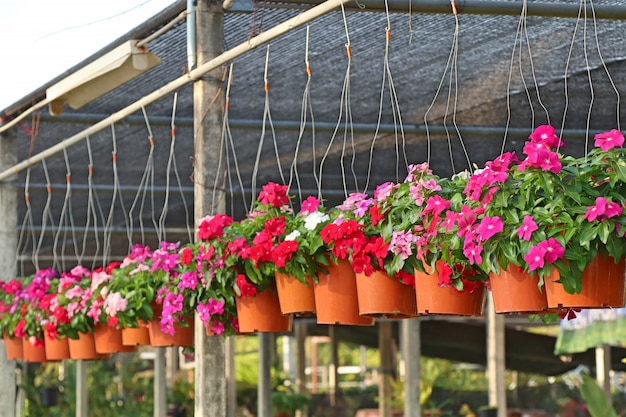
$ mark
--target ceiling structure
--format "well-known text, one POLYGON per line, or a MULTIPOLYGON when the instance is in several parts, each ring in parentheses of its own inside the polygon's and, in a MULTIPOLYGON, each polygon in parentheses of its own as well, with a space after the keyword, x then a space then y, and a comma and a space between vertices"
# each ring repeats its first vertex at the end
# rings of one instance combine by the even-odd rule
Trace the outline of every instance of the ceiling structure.
MULTIPOLYGON (((384 12, 384 1, 349 4, 344 15, 339 11, 331 12, 272 41, 269 51, 263 46, 233 60, 227 126, 232 134, 232 148, 227 165, 231 176, 228 209, 237 217, 243 216, 256 188, 268 181, 291 183, 295 201, 319 191, 330 207, 352 191, 372 191, 376 184, 404 179, 406 164, 429 161, 436 174, 447 176, 497 156, 503 149, 521 154, 522 144, 535 125, 550 123, 562 130, 566 154, 581 155, 594 133, 617 128, 624 113, 619 104, 626 85, 626 24, 624 6, 613 0, 595 1, 599 18, 577 19, 578 5, 565 1, 528 1, 528 16, 521 20, 522 1, 458 1, 459 15, 452 14, 449 1, 414 1, 409 12, 408 2, 389 0, 390 13, 384 12), (303 97, 310 96, 307 124, 301 129, 303 97), (531 16, 545 10, 570 17, 531 16), (309 84, 305 62, 307 56, 312 70, 309 84), (266 64, 269 93, 264 91, 266 64), (386 49, 387 27, 391 38, 386 49)), ((23 191, 19 211, 20 240, 18 270, 22 275, 49 264, 62 269, 81 263, 89 266, 126 256, 132 243, 157 244, 159 240, 186 241, 193 235, 193 95, 190 83, 110 127, 18 174, 18 188, 23 191), (177 129, 173 148, 172 121, 177 129)), ((182 21, 146 45, 162 61, 157 67, 77 110, 67 108, 61 116, 52 116, 46 107, 24 119, 17 128, 20 161, 43 151, 125 107, 186 73, 186 24, 182 21)), ((318 1, 251 2, 235 1, 236 10, 225 14, 224 47, 228 50, 298 14, 318 1)), ((186 1, 180 1, 82 63, 1 112, 3 120, 10 120, 45 98, 45 89, 128 39, 144 39, 185 11, 186 1)))

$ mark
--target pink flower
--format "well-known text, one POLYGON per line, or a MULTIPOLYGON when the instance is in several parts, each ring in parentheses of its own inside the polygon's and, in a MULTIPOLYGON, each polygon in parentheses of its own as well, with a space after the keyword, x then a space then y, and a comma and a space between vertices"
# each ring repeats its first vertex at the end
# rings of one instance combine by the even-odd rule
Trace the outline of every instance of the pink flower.
POLYGON ((544 171, 550 171, 554 173, 558 173, 561 171, 562 165, 560 161, 559 155, 555 152, 548 152, 544 155, 542 155, 542 159, 539 162, 539 167, 544 171))
POLYGON ((624 135, 618 130, 613 129, 610 131, 594 135, 594 146, 599 147, 604 151, 607 151, 612 148, 618 146, 622 146, 624 142, 624 135))
POLYGON ((523 223, 518 229, 518 236, 520 240, 530 241, 532 233, 538 229, 538 227, 532 216, 528 215, 524 217, 523 223))
POLYGON ((482 264, 482 259, 481 254, 483 249, 482 245, 478 244, 469 238, 464 241, 464 246, 463 251, 464 255, 468 258, 470 265, 478 264, 476 265, 482 264))
POLYGON ((220 315, 224 313, 224 308, 225 302, 222 300, 217 300, 213 298, 210 298, 207 304, 209 311, 210 314, 215 315, 215 314, 220 315))
POLYGON ((395 187, 395 184, 391 182, 385 182, 384 184, 378 185, 374 192, 374 199, 379 202, 382 202, 388 198, 391 194, 395 187))
POLYGON ((603 197, 596 197, 595 205, 587 207, 587 211, 583 217, 590 222, 597 219, 601 221, 616 216, 621 215, 623 211, 622 207, 618 204, 614 202, 609 201, 603 197))
POLYGON ((320 201, 316 198, 312 196, 310 196, 302 202, 301 208, 301 212, 305 214, 310 214, 316 211, 319 205, 320 205, 320 201))
POLYGON ((289 200, 287 194, 288 186, 284 185, 280 185, 272 182, 268 182, 267 184, 262 187, 262 191, 259 193, 258 200, 263 204, 270 205, 273 207, 279 207, 283 206, 287 204, 289 200))
POLYGON ((424 215, 430 214, 437 215, 446 209, 450 207, 450 201, 443 198, 437 195, 436 195, 429 198, 426 202, 426 206, 423 212, 424 215))
POLYGON ((503 223, 501 218, 497 216, 491 217, 486 215, 481 221, 481 222, 477 229, 477 233, 481 240, 487 240, 496 234, 503 231, 503 223))
POLYGON ((560 145, 560 147, 566 146, 561 142, 559 138, 556 134, 556 131, 554 127, 549 125, 541 125, 536 128, 531 134, 529 138, 532 142, 539 143, 546 145, 551 148, 555 148, 560 145))
POLYGON ((406 231, 394 231, 391 240, 389 249, 394 255, 399 255, 401 259, 405 260, 412 255, 412 250, 411 245, 415 240, 415 236, 410 232, 406 231))
POLYGON ((549 239, 539 243, 538 246, 545 250, 545 254, 544 257, 545 261, 549 263, 553 263, 557 260, 563 257, 564 253, 564 248, 557 240, 553 238, 549 238, 549 239))
POLYGON ((537 245, 532 247, 524 257, 525 262, 527 263, 530 271, 540 268, 544 267, 544 261, 546 253, 546 248, 539 245, 537 245))
POLYGON ((104 301, 104 305, 105 311, 108 316, 116 316, 118 312, 127 310, 128 302, 119 292, 113 292, 108 295, 104 301))

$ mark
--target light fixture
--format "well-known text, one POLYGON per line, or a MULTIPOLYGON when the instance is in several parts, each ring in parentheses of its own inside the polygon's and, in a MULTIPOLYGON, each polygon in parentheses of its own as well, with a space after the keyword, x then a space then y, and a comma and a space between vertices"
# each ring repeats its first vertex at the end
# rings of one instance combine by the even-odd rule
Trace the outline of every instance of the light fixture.
POLYGON ((129 40, 111 51, 60 81, 46 90, 46 99, 49 103, 50 114, 59 115, 63 113, 65 103, 73 109, 77 109, 120 86, 152 68, 160 63, 160 59, 149 51, 146 46, 137 46, 138 40, 129 40))

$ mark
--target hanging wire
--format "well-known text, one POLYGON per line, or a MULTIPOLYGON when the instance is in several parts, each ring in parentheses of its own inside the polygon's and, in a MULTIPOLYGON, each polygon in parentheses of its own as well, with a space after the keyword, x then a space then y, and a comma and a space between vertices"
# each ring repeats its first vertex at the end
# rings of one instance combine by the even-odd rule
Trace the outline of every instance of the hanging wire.
POLYGON ((353 127, 350 94, 350 73, 352 58, 351 46, 345 9, 342 2, 341 6, 342 16, 347 40, 345 45, 347 58, 347 66, 342 89, 339 114, 337 123, 332 134, 326 150, 320 162, 318 188, 318 199, 323 200, 322 192, 323 170, 325 162, 329 155, 338 132, 344 118, 344 111, 346 120, 344 124, 344 130, 343 134, 344 138, 341 151, 340 163, 344 194, 347 199, 348 193, 348 189, 346 181, 346 175, 344 163, 346 150, 346 141, 349 136, 352 144, 352 162, 351 166, 355 187, 358 190, 358 183, 354 167, 355 156, 353 127))
POLYGON ((310 93, 310 86, 312 74, 309 58, 309 50, 310 28, 308 24, 306 27, 305 52, 305 66, 307 75, 307 79, 304 90, 303 95, 300 116, 300 126, 293 159, 290 171, 289 189, 291 189, 294 178, 297 185, 299 201, 302 202, 303 198, 297 167, 300 147, 307 125, 308 118, 310 117, 311 121, 312 151, 312 159, 313 175, 317 186, 319 187, 319 181, 316 168, 316 154, 315 131, 315 127, 313 111, 310 93))
POLYGON ((451 135, 447 125, 447 120, 450 110, 450 106, 452 102, 452 120, 454 129, 466 159, 469 171, 471 172, 473 167, 470 160, 465 144, 458 128, 456 118, 458 99, 458 68, 457 63, 458 59, 459 39, 460 25, 457 7, 455 1, 451 0, 452 13, 455 20, 455 29, 451 47, 447 62, 441 79, 436 91, 433 99, 424 116, 424 122, 427 138, 427 162, 430 162, 431 152, 431 141, 430 132, 428 126, 428 117, 436 102, 440 93, 449 70, 447 99, 443 119, 443 124, 447 140, 450 159, 453 172, 456 172, 453 156, 451 135))
POLYGON ((138 219, 142 244, 145 244, 145 231, 143 217, 145 202, 149 191, 151 206, 151 218, 159 239, 160 237, 154 209, 154 138, 145 108, 141 107, 148 132, 148 140, 150 148, 145 168, 139 183, 136 195, 130 207, 128 214, 130 220, 129 239, 129 246, 132 242, 131 241, 134 226, 133 213, 139 202, 139 210, 138 219))
POLYGON ((19 263, 20 276, 25 276, 24 258, 18 254, 25 253, 29 242, 30 242, 31 260, 36 269, 39 269, 38 260, 35 256, 36 244, 36 237, 34 231, 34 221, 32 211, 32 206, 30 198, 29 188, 30 184, 31 168, 29 167, 26 171, 24 191, 24 200, 26 208, 18 241, 18 246, 17 255, 15 262, 17 267, 18 259, 21 259, 19 263), (30 232, 30 236, 26 236, 28 232, 30 232))
POLYGON ((270 109, 270 89, 268 77, 269 60, 270 52, 270 46, 268 43, 266 50, 266 55, 264 75, 265 104, 263 118, 261 135, 258 148, 252 175, 252 203, 256 198, 256 184, 260 160, 266 133, 266 126, 269 126, 270 130, 278 169, 281 180, 284 185, 286 183, 281 164, 277 140, 272 120, 270 109))
POLYGON ((82 240, 82 249, 77 255, 78 264, 82 264, 82 260, 86 252, 87 248, 88 236, 90 227, 93 220, 93 230, 94 236, 93 241, 95 245, 95 249, 93 258, 92 269, 95 265, 95 261, 100 253, 100 242, 98 226, 99 226, 97 208, 99 209, 102 220, 104 217, 93 183, 94 164, 89 135, 86 138, 86 143, 88 155, 88 175, 87 179, 88 189, 88 195, 86 215, 86 222, 82 240), (93 202, 96 201, 97 205, 93 202))
POLYGON ((387 0, 385 0, 385 5, 387 24, 385 31, 385 47, 383 71, 380 94, 379 109, 376 127, 370 148, 368 169, 366 183, 364 189, 366 193, 370 182, 374 155, 375 144, 379 134, 383 111, 386 86, 389 91, 389 96, 394 123, 394 130, 396 153, 396 182, 400 182, 400 174, 399 170, 400 164, 400 159, 399 138, 401 143, 404 166, 408 167, 408 160, 406 152, 406 143, 399 102, 395 88, 389 62, 389 49, 391 37, 391 20, 387 0))
MULTIPOLYGON (((222 141, 230 145, 231 150, 233 157, 233 161, 245 211, 248 212, 248 206, 240 170, 238 164, 234 142, 229 122, 230 96, 230 91, 233 75, 233 65, 231 62, 229 69, 228 76, 225 99, 225 108, 223 122, 223 135, 225 135, 222 141)), ((228 178, 231 189, 233 189, 231 180, 230 171, 229 155, 226 151, 228 178)), ((234 213, 234 207, 231 207, 231 213, 234 213)), ((234 204, 233 200, 231 197, 231 204, 234 204)), ((217 181, 215 185, 217 186, 217 181)), ((220 162, 221 164, 221 157, 220 162)))
MULTIPOLYGON (((50 208, 52 199, 52 190, 50 178, 45 159, 42 162, 42 166, 46 182, 46 186, 47 194, 46 201, 43 210, 42 215, 42 219, 41 230, 34 256, 35 260, 37 258, 43 246, 48 225, 48 222, 50 222, 50 227, 54 230, 54 223, 52 217, 50 208)), ((53 267, 59 269, 55 258, 53 262, 53 267)), ((38 269, 38 262, 35 263, 38 269)))
POLYGON ((75 232, 75 225, 71 201, 72 192, 71 187, 71 168, 66 149, 63 149, 64 160, 66 167, 66 192, 59 219, 57 230, 54 237, 53 252, 54 264, 60 263, 60 270, 66 271, 65 254, 65 249, 67 244, 68 226, 69 228, 69 234, 71 234, 75 257, 78 258, 79 253, 78 248, 78 244, 75 232), (60 261, 57 250, 61 235, 62 235, 60 261))

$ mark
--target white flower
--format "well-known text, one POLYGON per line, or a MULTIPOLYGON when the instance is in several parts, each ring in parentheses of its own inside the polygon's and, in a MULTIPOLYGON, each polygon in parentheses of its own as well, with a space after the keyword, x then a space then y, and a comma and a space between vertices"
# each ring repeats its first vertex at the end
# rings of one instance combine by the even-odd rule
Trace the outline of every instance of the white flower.
POLYGON ((285 241, 294 241, 302 234, 297 230, 295 230, 285 237, 285 241))
POLYGON ((329 216, 318 211, 314 211, 316 212, 311 213, 305 218, 305 222, 304 227, 308 230, 314 230, 317 226, 319 223, 324 222, 329 220, 329 216))

